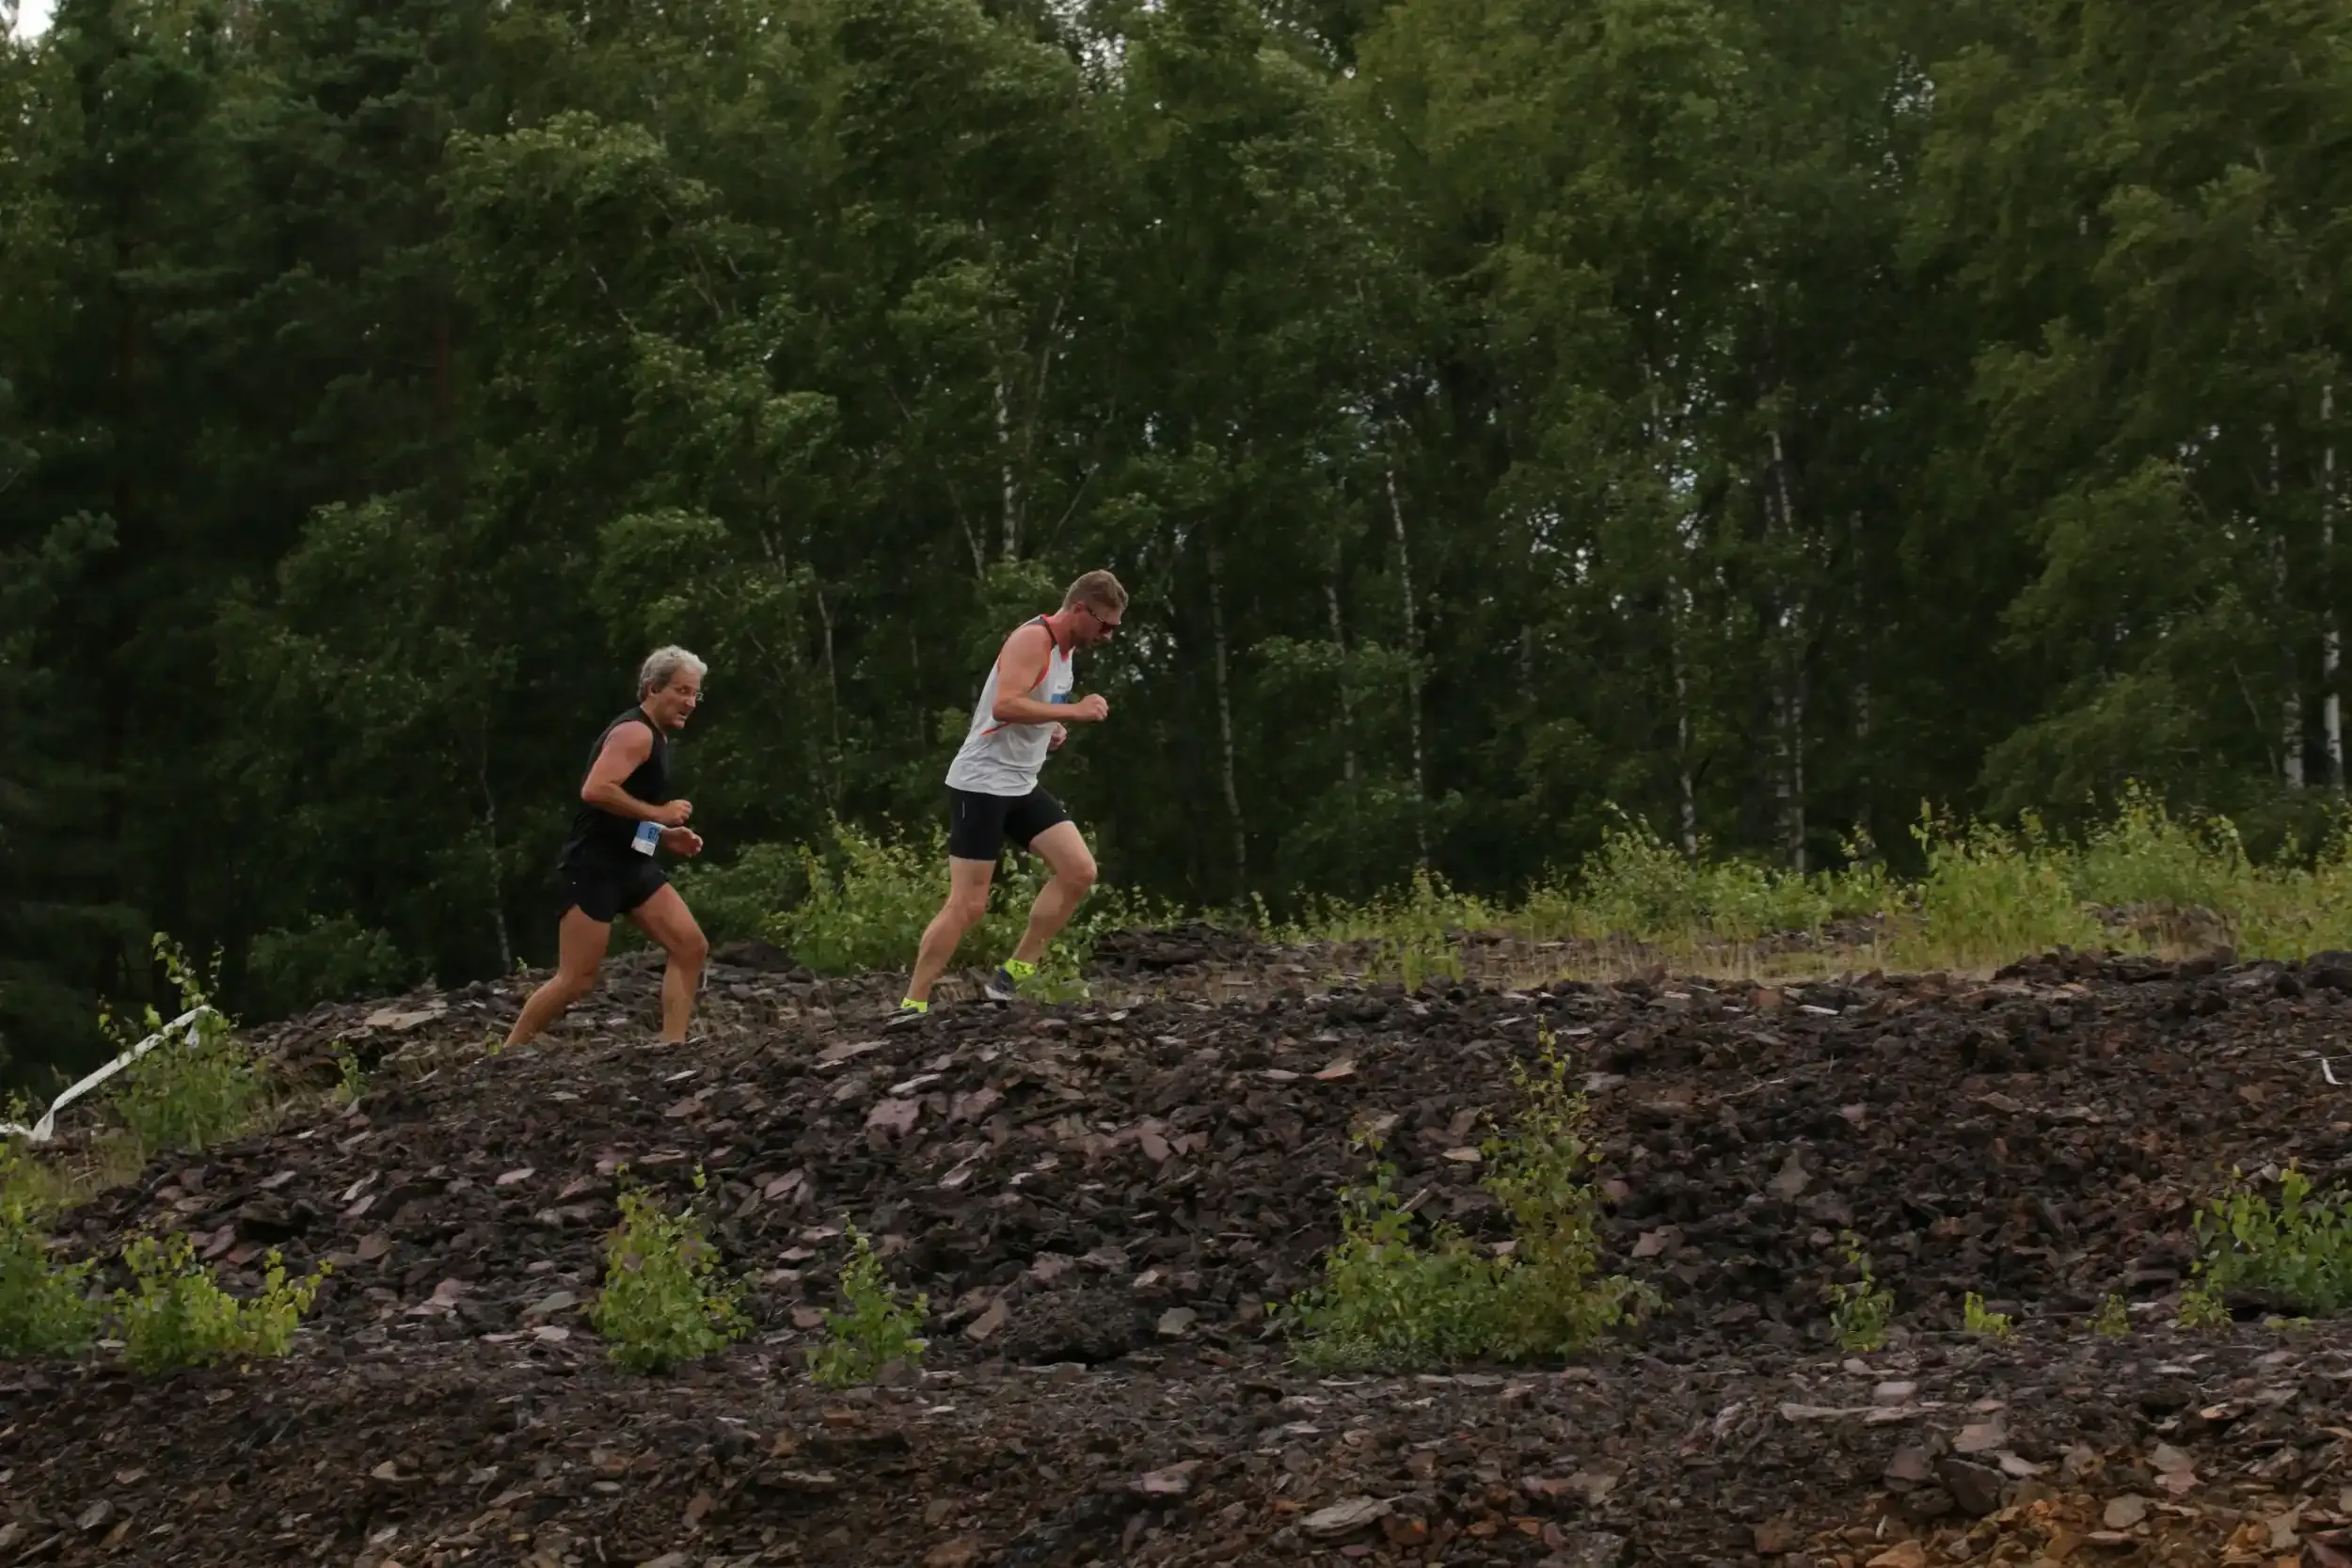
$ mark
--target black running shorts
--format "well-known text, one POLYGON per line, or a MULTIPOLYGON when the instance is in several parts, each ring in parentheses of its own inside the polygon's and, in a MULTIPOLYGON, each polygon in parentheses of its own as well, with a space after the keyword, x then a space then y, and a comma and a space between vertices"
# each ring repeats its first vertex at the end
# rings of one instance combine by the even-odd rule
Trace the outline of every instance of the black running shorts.
POLYGON ((576 906, 592 920, 610 925, 617 916, 636 910, 668 884, 666 875, 652 857, 630 851, 628 862, 615 865, 586 865, 564 868, 567 880, 566 910, 576 906))
POLYGON ((1007 797, 950 788, 949 852, 952 858, 996 863, 1008 840, 1025 850, 1041 832, 1070 819, 1061 804, 1043 788, 1034 788, 1025 796, 1007 797))

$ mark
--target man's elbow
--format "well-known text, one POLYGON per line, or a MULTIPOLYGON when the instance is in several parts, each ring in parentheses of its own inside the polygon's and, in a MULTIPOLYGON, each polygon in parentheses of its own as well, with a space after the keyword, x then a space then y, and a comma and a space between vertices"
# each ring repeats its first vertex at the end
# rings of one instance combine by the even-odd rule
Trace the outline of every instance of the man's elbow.
POLYGON ((581 801, 591 806, 602 807, 605 803, 602 787, 593 783, 583 783, 579 792, 581 801))
POLYGON ((992 718, 1000 724, 1006 724, 1023 722, 1017 712, 1009 704, 999 702, 992 705, 992 718))

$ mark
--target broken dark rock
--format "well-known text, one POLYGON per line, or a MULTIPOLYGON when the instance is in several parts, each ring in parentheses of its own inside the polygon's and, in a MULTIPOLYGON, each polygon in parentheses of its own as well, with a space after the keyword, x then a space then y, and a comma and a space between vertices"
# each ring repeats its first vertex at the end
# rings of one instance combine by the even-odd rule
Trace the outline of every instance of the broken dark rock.
POLYGON ((2003 1507, 2008 1481, 2000 1470, 1956 1458, 1947 1458, 1939 1467, 1941 1479, 1960 1510, 1972 1516, 1983 1518, 2003 1507))

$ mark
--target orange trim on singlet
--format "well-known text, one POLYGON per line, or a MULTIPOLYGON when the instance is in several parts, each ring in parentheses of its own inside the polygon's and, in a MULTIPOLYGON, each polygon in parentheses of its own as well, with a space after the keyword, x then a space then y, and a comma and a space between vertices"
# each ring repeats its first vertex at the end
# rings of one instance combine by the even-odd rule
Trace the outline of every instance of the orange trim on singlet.
MULTIPOLYGON (((1031 623, 1043 626, 1048 632, 1050 645, 1055 653, 1061 653, 1061 649, 1048 617, 1041 615, 1031 623)), ((983 728, 978 734, 983 738, 1009 727, 1009 723, 997 723, 983 728)), ((1047 683, 1051 674, 1051 664, 1049 659, 1048 669, 1041 676, 1039 682, 1028 689, 1033 692, 1047 683)))

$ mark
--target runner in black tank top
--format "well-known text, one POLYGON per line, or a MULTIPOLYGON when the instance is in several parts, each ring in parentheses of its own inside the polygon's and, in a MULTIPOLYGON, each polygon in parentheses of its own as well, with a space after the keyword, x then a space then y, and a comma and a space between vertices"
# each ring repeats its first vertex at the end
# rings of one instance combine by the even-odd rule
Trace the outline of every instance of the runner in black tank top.
POLYGON ((669 738, 685 725, 698 703, 705 664, 684 649, 667 647, 649 657, 640 673, 638 705, 605 726, 590 752, 571 831, 558 860, 566 888, 557 973, 527 1000, 508 1037, 510 1046, 530 1040, 593 987, 615 918, 627 914, 667 952, 660 1039, 665 1043, 683 1043, 707 946, 702 932, 657 862, 657 849, 691 856, 702 848, 701 837, 687 826, 691 802, 672 799, 669 738))
MULTIPOLYGON (((565 872, 628 867, 633 860, 651 865, 651 858, 639 855, 632 843, 642 824, 583 800, 575 812, 572 830, 558 861, 565 872)), ((618 717, 605 727, 590 749, 581 779, 584 786, 614 729, 626 724, 642 724, 652 736, 651 752, 622 781, 621 787, 628 796, 655 806, 670 801, 670 768, 667 737, 641 705, 618 717)))

